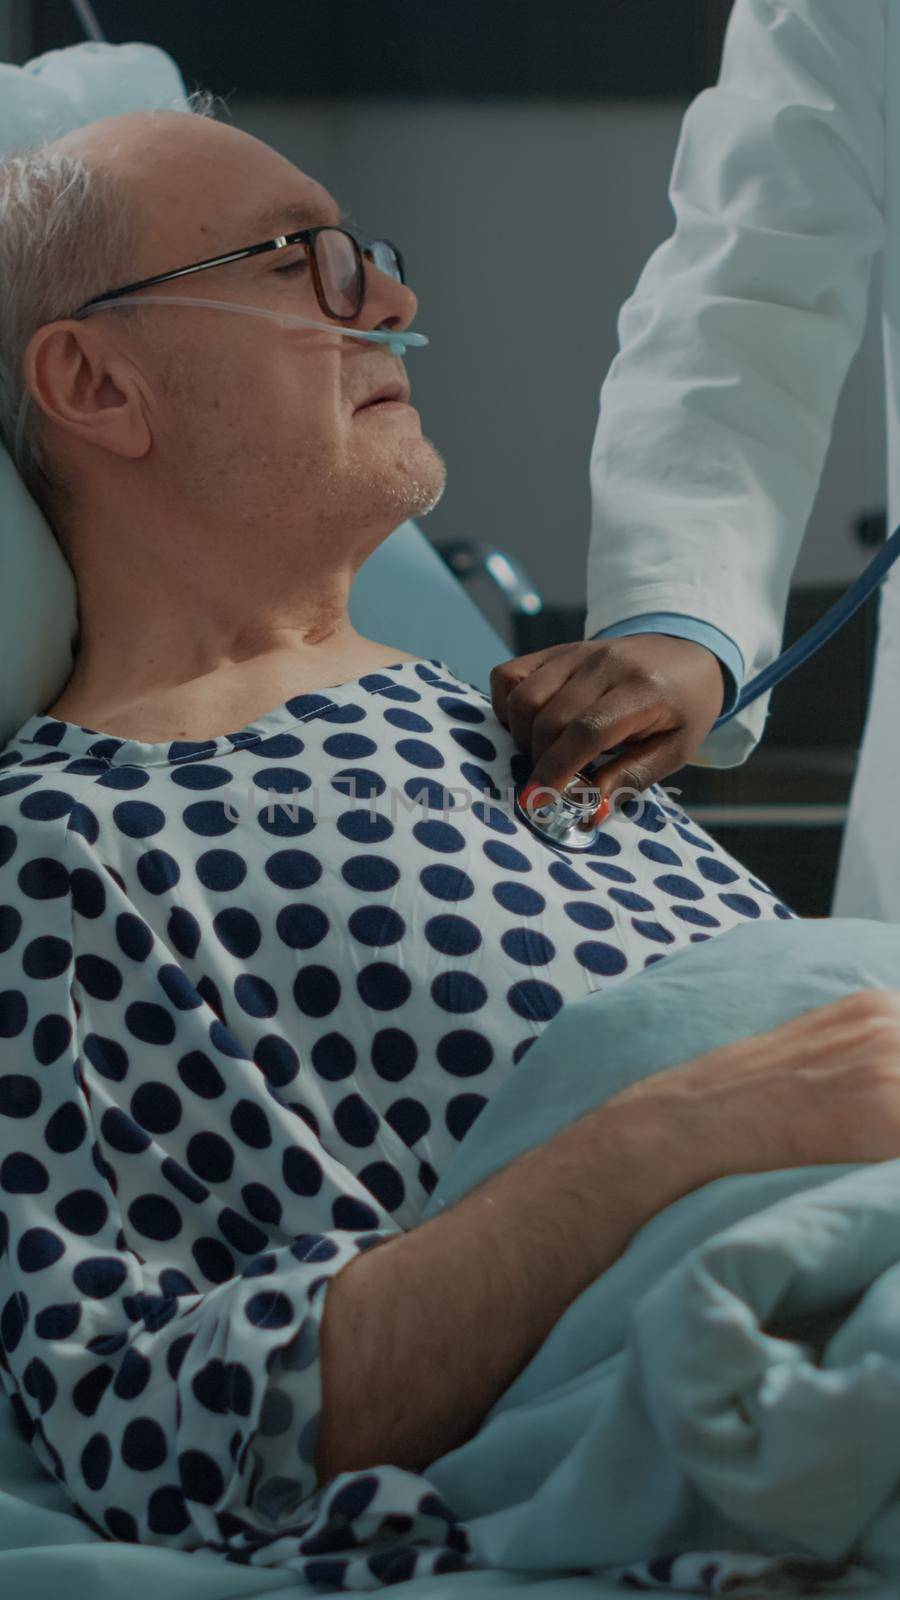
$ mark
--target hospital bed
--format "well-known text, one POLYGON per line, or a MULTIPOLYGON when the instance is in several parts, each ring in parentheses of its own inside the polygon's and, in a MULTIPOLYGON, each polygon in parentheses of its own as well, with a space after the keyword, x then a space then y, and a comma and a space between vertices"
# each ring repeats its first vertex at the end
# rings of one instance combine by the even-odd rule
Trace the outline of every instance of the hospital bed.
MULTIPOLYGON (((281 1589, 304 1587, 292 1571, 246 1569, 206 1552, 194 1553, 103 1540, 72 1508, 61 1487, 45 1473, 15 1426, 12 1410, 0 1396, 0 1592, 8 1600, 50 1600, 62 1591, 68 1600, 157 1600, 248 1600, 281 1589)), ((0 451, 0 746, 25 720, 52 702, 69 675, 78 622, 73 576, 39 510, 26 491, 9 457, 0 451)), ((490 573, 492 564, 473 546, 454 545, 447 564, 413 522, 401 525, 364 564, 349 601, 353 622, 368 635, 416 653, 447 660, 459 674, 486 689, 491 666, 512 653, 465 593, 459 580, 480 560, 490 573)), ((90 42, 44 55, 20 68, 0 64, 0 152, 47 139, 87 122, 122 111, 184 105, 184 88, 175 64, 154 46, 90 42)), ((591 1574, 544 1578, 531 1573, 501 1570, 450 1574, 403 1584, 409 1600, 487 1600, 508 1591, 533 1591, 537 1600, 610 1600, 624 1591, 591 1574)), ((504 572, 500 561, 499 581, 515 590, 519 579, 513 562, 504 572)))

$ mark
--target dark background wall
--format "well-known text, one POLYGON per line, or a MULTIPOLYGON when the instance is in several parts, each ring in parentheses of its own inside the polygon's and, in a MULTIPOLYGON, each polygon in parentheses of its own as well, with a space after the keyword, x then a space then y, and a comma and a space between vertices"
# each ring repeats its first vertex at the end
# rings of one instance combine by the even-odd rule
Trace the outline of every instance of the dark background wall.
MULTIPOLYGON (((196 0, 180 6, 169 0, 94 0, 95 15, 111 43, 150 38, 175 56, 184 72, 223 94, 292 96, 427 95, 652 98, 688 98, 714 76, 730 0, 553 0, 329 0, 264 0, 254 9, 243 0, 196 0)), ((30 54, 78 41, 83 35, 68 0, 41 0, 27 8, 30 54)))

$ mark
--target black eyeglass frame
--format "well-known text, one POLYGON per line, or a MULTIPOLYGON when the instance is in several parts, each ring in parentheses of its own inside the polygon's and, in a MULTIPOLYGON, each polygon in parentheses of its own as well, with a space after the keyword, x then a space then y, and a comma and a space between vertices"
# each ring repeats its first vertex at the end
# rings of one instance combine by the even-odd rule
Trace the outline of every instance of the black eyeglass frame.
POLYGON ((380 245, 386 245, 392 251, 398 265, 400 283, 406 283, 402 253, 389 239, 375 239, 334 224, 324 224, 275 237, 266 241, 107 291, 87 301, 71 315, 76 318, 93 308, 137 291, 210 268, 299 244, 304 246, 310 266, 317 301, 325 315, 338 322, 351 322, 359 316, 365 301, 366 279, 363 263, 364 258, 377 267, 373 252, 380 245), (351 240, 356 254, 357 272, 357 305, 352 313, 342 315, 334 312, 328 305, 320 273, 315 244, 317 236, 326 231, 340 232, 351 240))

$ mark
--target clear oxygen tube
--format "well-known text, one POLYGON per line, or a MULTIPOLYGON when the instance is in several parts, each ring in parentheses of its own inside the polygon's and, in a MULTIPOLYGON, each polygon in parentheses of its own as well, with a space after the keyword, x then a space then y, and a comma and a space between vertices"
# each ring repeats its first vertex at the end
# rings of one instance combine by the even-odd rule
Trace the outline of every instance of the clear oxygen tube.
MULTIPOLYGON (((78 320, 98 312, 133 303, 139 305, 145 304, 196 306, 239 313, 266 318, 279 323, 312 328, 386 346, 391 355, 403 357, 408 349, 428 346, 429 338, 421 333, 373 330, 369 331, 345 327, 336 322, 327 322, 304 317, 296 314, 236 303, 196 297, 168 295, 147 295, 142 292, 86 308, 78 313, 78 320)), ((19 407, 14 438, 14 452, 17 469, 21 470, 23 458, 22 447, 30 395, 26 389, 19 407)))
POLYGON ((727 723, 747 705, 779 683, 813 656, 852 616, 882 582, 890 568, 900 556, 900 526, 898 526, 860 576, 816 624, 766 668, 743 687, 734 706, 715 721, 712 731, 727 723))

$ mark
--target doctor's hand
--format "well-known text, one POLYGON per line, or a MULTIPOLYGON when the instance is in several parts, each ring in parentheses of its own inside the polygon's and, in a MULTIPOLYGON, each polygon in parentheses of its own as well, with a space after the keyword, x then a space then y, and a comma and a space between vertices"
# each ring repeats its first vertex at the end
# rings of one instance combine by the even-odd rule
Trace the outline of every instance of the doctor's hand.
POLYGON ((722 710, 726 681, 718 658, 703 645, 666 635, 646 634, 564 643, 517 657, 493 667, 490 678, 493 711, 534 765, 522 798, 538 786, 561 791, 577 772, 611 749, 617 752, 591 779, 604 798, 623 788, 641 792, 690 761, 722 710))

